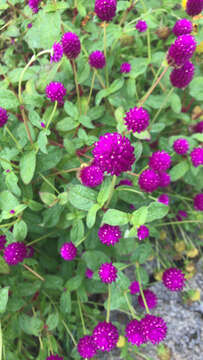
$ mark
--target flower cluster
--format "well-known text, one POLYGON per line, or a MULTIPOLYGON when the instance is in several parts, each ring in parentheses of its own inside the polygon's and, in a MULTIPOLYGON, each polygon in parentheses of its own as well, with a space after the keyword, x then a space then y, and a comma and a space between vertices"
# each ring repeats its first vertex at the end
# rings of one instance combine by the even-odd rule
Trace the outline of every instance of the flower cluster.
POLYGON ((149 230, 145 225, 141 225, 137 230, 137 235, 139 240, 143 240, 148 237, 149 237, 149 230))
POLYGON ((4 259, 8 265, 16 265, 21 262, 26 258, 27 252, 26 245, 22 242, 14 242, 5 247, 4 252, 4 256, 3 254, 4 259))
POLYGON ((63 52, 66 57, 71 60, 76 58, 80 53, 81 49, 81 46, 79 38, 76 34, 71 32, 68 32, 63 34, 61 41, 63 49, 63 52))
POLYGON ((98 166, 92 165, 90 166, 86 166, 81 169, 79 175, 81 181, 84 186, 91 187, 96 187, 102 183, 104 178, 104 175, 102 171, 98 166))
POLYGON ((136 25, 137 26, 135 26, 138 31, 141 32, 145 32, 146 31, 148 27, 146 22, 142 20, 139 20, 136 25))
POLYGON ((63 99, 66 94, 66 90, 62 83, 58 82, 52 82, 48 84, 46 88, 46 96, 53 102, 57 101, 58 103, 62 103, 63 101, 63 99))
POLYGON ((178 37, 175 41, 170 47, 168 53, 168 60, 169 64, 176 67, 180 67, 184 65, 193 55, 195 51, 196 47, 196 43, 195 39, 192 35, 188 34, 184 35, 182 35, 178 37))
POLYGON ((6 109, 0 107, 0 127, 2 127, 7 123, 8 117, 6 109))
MULTIPOLYGON (((148 308, 151 309, 155 308, 157 305, 157 297, 151 290, 147 289, 148 290, 144 290, 143 292, 148 308)), ((145 305, 142 297, 141 294, 138 297, 138 302, 141 307, 145 308, 145 305)))
POLYGON ((117 0, 107 0, 109 1, 103 0, 96 0, 95 2, 95 6, 94 10, 97 16, 103 21, 107 21, 107 22, 111 21, 116 14, 117 2, 117 0))
POLYGON ((113 263, 105 263, 101 265, 99 269, 99 276, 102 282, 110 284, 115 281, 116 281, 117 275, 117 269, 111 264, 113 263))
POLYGON ((185 278, 183 273, 180 269, 174 268, 170 268, 166 270, 165 270, 162 277, 163 283, 167 289, 168 288, 171 291, 181 291, 183 288, 185 284, 185 278))
POLYGON ((190 34, 192 32, 193 28, 192 22, 187 19, 181 19, 179 20, 175 23, 175 24, 173 28, 173 30, 172 30, 175 35, 176 36, 180 36, 184 34, 190 34))
POLYGON ((203 165, 203 148, 201 147, 197 147, 199 148, 194 148, 190 154, 191 160, 194 167, 199 167, 197 166, 203 165))
POLYGON ((131 70, 131 64, 126 62, 124 63, 122 63, 120 67, 120 72, 123 73, 129 73, 131 70))
POLYGON ((39 8, 38 7, 41 0, 29 0, 28 3, 29 6, 34 14, 36 14, 39 10, 39 8))
POLYGON ((76 257, 77 253, 77 249, 73 243, 71 242, 67 242, 65 243, 64 243, 60 250, 61 257, 65 259, 63 260, 69 261, 73 260, 76 257))
POLYGON ((195 210, 199 211, 203 211, 203 193, 200 193, 196 195, 194 199, 194 206, 195 210))
POLYGON ((182 138, 180 138, 175 141, 174 140, 173 147, 174 150, 177 154, 181 155, 185 155, 189 149, 189 144, 187 140, 182 138))
POLYGON ((60 61, 63 55, 63 48, 61 44, 60 43, 56 43, 56 41, 53 45, 52 49, 51 60, 50 58, 51 63, 53 62, 57 62, 56 63, 60 61))
POLYGON ((104 224, 99 228, 98 235, 99 238, 102 243, 108 246, 112 245, 112 246, 119 242, 119 241, 121 237, 121 231, 119 227, 120 226, 113 226, 106 224, 104 224))
POLYGON ((187 0, 186 6, 186 10, 187 14, 191 16, 195 16, 201 13, 203 9, 203 1, 201 0, 187 0))
POLYGON ((102 69, 106 64, 106 59, 104 55, 101 51, 97 50, 93 52, 92 52, 89 57, 89 65, 94 68, 97 69, 102 69))
POLYGON ((63 360, 64 358, 59 356, 58 354, 54 355, 51 355, 46 358, 46 360, 63 360))
POLYGON ((150 118, 149 114, 146 110, 141 107, 134 107, 127 112, 125 117, 124 120, 128 130, 132 130, 133 133, 136 132, 140 133, 141 132, 145 130, 149 125, 149 122, 150 118))

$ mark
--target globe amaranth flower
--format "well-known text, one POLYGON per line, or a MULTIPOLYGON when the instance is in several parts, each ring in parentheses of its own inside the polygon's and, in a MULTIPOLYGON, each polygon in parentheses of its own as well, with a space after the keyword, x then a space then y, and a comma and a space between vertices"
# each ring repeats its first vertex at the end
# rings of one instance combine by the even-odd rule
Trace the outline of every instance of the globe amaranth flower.
POLYGON ((197 166, 203 165, 203 148, 199 147, 198 148, 194 148, 192 152, 190 154, 191 160, 194 167, 199 167, 197 166))
POLYGON ((136 25, 137 26, 135 26, 138 31, 141 32, 145 32, 146 31, 148 27, 146 22, 142 20, 139 20, 136 25))
POLYGON ((130 292, 132 295, 140 292, 140 288, 139 283, 138 281, 135 281, 131 283, 129 287, 130 292))
POLYGON ((131 70, 131 64, 126 62, 124 63, 122 63, 120 67, 120 72, 123 73, 129 73, 131 70))
MULTIPOLYGON (((143 291, 146 302, 149 309, 152 309, 156 307, 157 305, 157 296, 152 291, 147 289, 143 291)), ((141 307, 145 308, 145 307, 141 294, 138 297, 138 302, 141 307)))
POLYGON ((167 288, 171 291, 181 291, 183 288, 185 284, 185 277, 183 273, 180 269, 174 268, 170 268, 166 270, 165 270, 162 277, 163 284, 164 284, 166 288, 167 288))
POLYGON ((79 175, 81 181, 84 186, 91 187, 96 187, 102 183, 104 178, 104 175, 102 171, 99 167, 94 165, 89 165, 91 166, 86 166, 81 169, 79 175))
POLYGON ((79 54, 81 50, 81 46, 79 38, 75 33, 70 32, 66 32, 62 37, 61 41, 63 49, 63 52, 68 59, 75 59, 79 54))
POLYGON ((65 358, 58 356, 60 355, 55 354, 57 355, 50 355, 50 356, 45 359, 47 360, 62 360, 65 358))
POLYGON ((119 184, 114 187, 116 188, 123 185, 128 186, 133 186, 133 184, 131 180, 127 179, 124 179, 120 180, 119 184))
POLYGON ((178 154, 182 155, 186 154, 189 148, 189 144, 187 140, 182 138, 181 138, 174 141, 173 146, 174 151, 178 154))
POLYGON ((196 42, 194 37, 188 34, 184 35, 182 35, 177 38, 174 43, 170 46, 167 57, 168 61, 170 65, 179 67, 184 65, 186 61, 187 61, 192 57, 194 52, 195 52, 196 46, 196 42))
POLYGON ((93 153, 94 157, 94 164, 100 167, 102 171, 110 174, 119 176, 122 172, 131 170, 131 167, 135 160, 134 152, 134 148, 131 144, 128 138, 118 133, 106 133, 106 135, 100 136, 99 140, 94 145, 93 153))
POLYGON ((3 250, 5 248, 6 240, 6 236, 4 235, 0 235, 0 250, 3 250))
POLYGON ((197 123, 194 127, 194 132, 197 133, 203 133, 203 121, 201 121, 197 123))
POLYGON ((145 169, 140 175, 138 181, 140 188, 146 192, 152 192, 156 190, 159 186, 160 181, 159 174, 153 170, 151 169, 145 169))
POLYGON ((91 269, 87 268, 85 274, 86 277, 90 279, 92 278, 94 273, 91 269))
POLYGON ((165 172, 171 165, 171 158, 169 154, 163 150, 162 151, 158 151, 153 153, 149 160, 149 167, 155 171, 160 172, 158 173, 165 172))
POLYGON ((95 6, 94 10, 97 16, 103 21, 107 21, 107 22, 111 21, 116 14, 117 2, 116 0, 107 0, 109 1, 103 0, 96 0, 95 2, 95 6))
POLYGON ((82 358, 89 359, 90 359, 96 355, 97 351, 97 349, 92 336, 87 335, 85 336, 79 340, 77 347, 78 352, 82 358))
POLYGON ((121 231, 119 226, 114 226, 106 224, 104 224, 99 228, 98 235, 99 238, 102 243, 108 246, 112 245, 112 246, 119 242, 119 241, 121 237, 121 231))
POLYGON ((93 52, 92 52, 89 57, 89 65, 94 68, 96 69, 100 69, 104 68, 106 64, 106 60, 105 56, 102 51, 97 50, 93 52))
POLYGON ((140 322, 137 320, 135 319, 131 321, 127 324, 125 331, 125 335, 129 342, 133 345, 139 346, 146 342, 142 334, 141 329, 140 322))
POLYGON ((149 236, 149 230, 145 225, 141 225, 137 230, 138 239, 141 240, 143 240, 149 236))
POLYGON ((39 10, 39 8, 38 7, 41 0, 29 0, 28 3, 28 5, 31 9, 34 14, 36 14, 39 10))
POLYGON ((117 275, 117 269, 111 264, 113 263, 105 263, 101 265, 99 269, 99 276, 102 282, 110 284, 111 283, 115 281, 116 281, 117 275))
POLYGON ((172 71, 170 75, 170 80, 173 86, 179 88, 183 88, 187 87, 192 80, 194 76, 195 71, 195 67, 194 66, 190 61, 186 61, 186 62, 182 67, 177 69, 175 67, 172 71))
POLYGON ((149 125, 150 116, 149 115, 147 111, 141 107, 140 108, 136 107, 134 107, 127 112, 125 117, 124 120, 128 130, 132 130, 134 132, 132 133, 137 132, 139 133, 145 130, 149 125))
POLYGON ((51 82, 47 85, 46 90, 46 96, 53 102, 57 101, 59 103, 63 102, 63 98, 66 94, 66 90, 63 84, 59 82, 51 82))
POLYGON ((194 206, 195 210, 199 211, 203 211, 203 193, 200 193, 196 195, 194 199, 194 206))
POLYGON ((112 350, 116 345, 118 341, 119 337, 119 334, 117 329, 111 322, 107 322, 105 321, 103 322, 99 322, 95 328, 94 328, 92 336, 97 349, 102 351, 106 351, 108 352, 112 350))
POLYGON ((5 109, 1 107, 0 108, 0 127, 2 127, 7 123, 8 117, 6 109, 5 109))
POLYGON ((145 341, 149 341, 153 344, 157 344, 161 342, 161 341, 165 339, 167 332, 167 326, 164 320, 160 317, 148 314, 140 321, 141 331, 141 332, 145 340, 145 341))
POLYGON ((171 179, 170 175, 168 173, 164 172, 163 172, 159 174, 160 180, 159 187, 165 187, 169 186, 171 179))
POLYGON ((184 34, 190 34, 192 32, 193 28, 192 22, 187 19, 181 19, 177 21, 174 26, 172 32, 173 30, 173 32, 176 36, 180 36, 184 34))
POLYGON ((191 16, 195 16, 201 13, 203 9, 203 0, 187 0, 186 6, 186 10, 187 14, 191 16))
POLYGON ((178 221, 182 221, 182 218, 187 218, 188 216, 187 212, 183 210, 179 210, 177 216, 176 217, 178 221))
POLYGON ((65 259, 63 260, 69 261, 73 260, 76 257, 77 253, 77 249, 73 243, 71 242, 67 242, 65 243, 64 243, 60 250, 61 257, 65 259))
POLYGON ((24 260, 26 256, 27 252, 26 245, 22 242, 14 242, 5 247, 4 252, 4 256, 3 254, 4 259, 8 265, 16 265, 24 260))
POLYGON ((170 201, 170 199, 168 195, 166 194, 162 194, 158 197, 157 201, 164 204, 168 206, 170 201))
POLYGON ((56 42, 53 44, 51 57, 50 59, 51 63, 53 62, 57 62, 56 63, 60 61, 63 55, 63 48, 61 44, 60 43, 56 43, 56 42))

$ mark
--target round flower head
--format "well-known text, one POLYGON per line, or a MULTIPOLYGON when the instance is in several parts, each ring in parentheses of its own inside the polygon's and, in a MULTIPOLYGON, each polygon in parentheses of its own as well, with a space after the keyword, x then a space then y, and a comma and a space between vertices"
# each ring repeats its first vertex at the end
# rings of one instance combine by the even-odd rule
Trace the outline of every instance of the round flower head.
POLYGON ((63 360, 64 358, 63 357, 59 357, 59 355, 55 354, 57 355, 50 355, 50 356, 45 359, 47 360, 63 360))
POLYGON ((80 175, 79 176, 82 183, 84 185, 88 187, 95 187, 99 185, 103 182, 104 176, 102 170, 97 166, 92 165, 90 166, 83 167, 80 171, 80 175))
POLYGON ((140 288, 139 283, 138 281, 135 281, 131 283, 129 287, 130 292, 132 295, 140 292, 140 288))
POLYGON ((142 334, 141 329, 140 322, 137 320, 135 319, 131 321, 127 324, 125 331, 125 335, 129 342, 133 345, 139 346, 146 342, 142 334))
POLYGON ((16 265, 24 260, 26 256, 27 252, 27 250, 25 244, 21 242, 14 242, 5 247, 4 252, 4 256, 3 254, 4 259, 8 265, 16 265))
POLYGON ((8 117, 6 109, 0 107, 0 127, 2 127, 7 123, 8 117))
POLYGON ((194 76, 195 68, 193 64, 189 61, 187 61, 182 67, 177 69, 175 67, 172 71, 170 75, 170 80, 173 86, 179 88, 183 88, 187 87, 192 80, 194 76))
POLYGON ((138 239, 141 240, 142 240, 148 237, 149 235, 149 230, 146 226, 142 225, 137 229, 137 231, 138 239))
POLYGON ((106 351, 108 352, 112 350, 116 345, 118 341, 119 336, 117 328, 110 322, 109 322, 103 321, 105 322, 99 322, 97 326, 94 328, 92 336, 97 349, 102 351, 106 351))
POLYGON ((138 31, 141 32, 145 32, 146 31, 148 27, 146 22, 142 20, 139 20, 136 25, 137 26, 135 26, 138 31))
POLYGON ((164 284, 166 288, 167 288, 171 291, 181 291, 183 288, 185 284, 185 278, 183 273, 180 269, 174 268, 170 268, 166 270, 165 270, 162 277, 163 284, 164 284))
POLYGON ((181 19, 179 20, 175 23, 175 24, 173 28, 173 30, 172 30, 175 35, 176 36, 180 36, 184 34, 190 34, 192 32, 193 28, 192 22, 187 19, 181 19))
POLYGON ((174 151, 178 154, 182 155, 186 154, 189 148, 189 144, 187 140, 185 139, 180 138, 175 141, 174 140, 173 147, 174 151))
POLYGON ((163 172, 159 174, 160 178, 160 182, 159 187, 165 187, 169 186, 171 179, 170 175, 168 173, 164 172, 163 172))
POLYGON ((32 23, 28 23, 27 27, 28 29, 32 28, 32 23))
POLYGON ((127 63, 122 63, 120 67, 120 72, 123 73, 129 73, 131 70, 131 64, 126 62, 127 63))
POLYGON ((157 200, 158 200, 158 202, 162 203, 168 206, 170 201, 169 196, 166 194, 161 194, 157 200))
POLYGON ((95 356, 97 351, 96 346, 93 340, 93 337, 88 335, 85 336, 79 340, 77 347, 78 352, 82 358, 89 359, 90 359, 95 356))
MULTIPOLYGON (((156 307, 157 305, 157 297, 152 291, 147 289, 143 291, 146 302, 149 309, 152 309, 156 307)), ((141 295, 139 295, 138 298, 138 302, 141 307, 145 308, 145 306, 141 295)))
POLYGON ((203 211, 203 193, 199 193, 201 194, 197 194, 194 199, 194 206, 195 210, 199 211, 203 211))
POLYGON ((115 281, 116 281, 117 275, 117 269, 111 264, 113 263, 105 263, 101 265, 99 269, 99 275, 102 282, 110 284, 111 283, 115 281))
POLYGON ((203 148, 199 147, 198 148, 194 148, 192 152, 190 154, 191 160, 194 167, 199 167, 197 166, 203 165, 203 148))
POLYGON ((56 43, 56 41, 53 45, 52 50, 52 54, 50 59, 51 63, 53 62, 57 62, 56 63, 60 61, 63 55, 63 48, 61 44, 60 43, 56 43))
POLYGON ((128 111, 130 112, 126 112, 126 115, 124 119, 125 121, 125 125, 126 125, 128 130, 132 130, 134 132, 132 133, 137 132, 139 133, 145 130, 149 125, 150 116, 149 115, 147 111, 141 107, 140 108, 136 107, 133 108, 128 111))
POLYGON ((116 14, 117 1, 115 0, 107 0, 109 1, 103 0, 96 0, 95 2, 95 6, 94 10, 97 16, 103 21, 107 21, 107 22, 111 21, 116 14))
POLYGON ((182 35, 177 38, 174 43, 170 46, 167 57, 170 65, 179 67, 184 65, 186 61, 187 61, 192 57, 194 52, 195 52, 196 46, 196 42, 194 37, 188 34, 184 35, 182 35))
POLYGON ((6 240, 6 236, 4 235, 0 235, 0 250, 3 250, 5 248, 6 240))
POLYGON ((105 171, 110 174, 119 176, 122 172, 131 170, 131 167, 135 160, 134 152, 134 148, 131 144, 128 138, 118 133, 106 133, 104 136, 100 136, 99 140, 94 145, 93 153, 94 157, 94 164, 100 167, 103 172, 105 171))
POLYGON ((59 103, 63 102, 63 98, 66 94, 66 90, 62 83, 58 82, 52 82, 48 84, 46 88, 46 96, 53 102, 57 101, 59 103))
POLYGON ((93 52, 92 52, 89 57, 89 65, 94 68, 97 69, 102 69, 106 64, 106 60, 104 55, 102 51, 97 50, 93 52))
POLYGON ((81 46, 79 38, 75 33, 70 32, 66 32, 62 37, 61 42, 62 42, 63 52, 69 60, 70 59, 75 59, 79 54, 81 50, 81 46))
POLYGON ((194 127, 194 132, 197 133, 203 133, 203 121, 201 121, 197 123, 194 127))
POLYGON ((34 254, 34 248, 31 246, 26 246, 26 258, 31 258, 34 254))
POLYGON ((153 153, 149 160, 149 167, 154 170, 160 172, 165 172, 171 165, 171 158, 169 154, 163 150, 162 151, 158 151, 153 153))
POLYGON ((121 231, 119 226, 113 226, 106 224, 103 225, 103 226, 99 228, 98 235, 99 238, 102 243, 108 246, 112 245, 112 246, 116 244, 120 240, 121 236, 121 231))
POLYGON ((141 331, 145 341, 149 341, 153 344, 157 344, 161 342, 161 341, 165 339, 167 332, 167 326, 164 320, 160 317, 158 317, 153 315, 147 314, 140 322, 141 327, 141 331))
POLYGON ((187 14, 191 16, 195 16, 201 13, 203 9, 203 0, 187 0, 186 6, 186 10, 187 14))
POLYGON ((60 250, 61 257, 65 259, 63 260, 69 261, 73 260, 76 257, 77 253, 77 249, 73 243, 71 242, 67 242, 65 243, 64 243, 60 250))
POLYGON ((28 3, 28 5, 31 9, 34 14, 38 12, 39 10, 39 8, 38 7, 41 0, 29 0, 28 3))
POLYGON ((141 189, 145 191, 146 192, 152 192, 156 190, 159 186, 160 179, 159 178, 159 174, 154 171, 155 170, 150 169, 146 169, 140 174, 138 182, 141 189))
POLYGON ((90 279, 92 278, 94 273, 91 269, 87 268, 85 274, 86 277, 90 279))

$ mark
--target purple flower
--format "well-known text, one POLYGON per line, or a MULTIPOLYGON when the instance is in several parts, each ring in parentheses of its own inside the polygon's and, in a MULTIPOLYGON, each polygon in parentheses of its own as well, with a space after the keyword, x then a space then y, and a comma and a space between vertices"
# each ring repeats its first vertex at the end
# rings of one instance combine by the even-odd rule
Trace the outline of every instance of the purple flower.
POLYGON ((92 278, 94 273, 91 269, 87 268, 85 274, 86 277, 90 279, 92 278))
POLYGON ((46 96, 53 102, 57 101, 59 103, 63 101, 63 98, 66 94, 66 90, 62 83, 58 82, 52 82, 48 84, 46 88, 46 96))
POLYGON ((105 263, 101 265, 99 269, 99 275, 102 282, 110 284, 111 283, 115 281, 116 281, 117 275, 117 269, 111 264, 113 263, 105 263))
POLYGON ((57 355, 50 355, 50 356, 45 359, 47 360, 63 360, 63 357, 59 357, 59 355, 55 354, 57 355))
POLYGON ((15 214, 15 210, 13 208, 11 211, 10 209, 10 214, 15 214))
POLYGON ((149 237, 149 230, 145 225, 141 225, 137 230, 138 239, 140 240, 144 240, 145 238, 149 237))
POLYGON ((165 172, 171 165, 171 158, 169 154, 163 150, 162 151, 158 151, 153 153, 149 160, 149 167, 154 170, 160 173, 163 172, 165 172))
POLYGON ((160 181, 159 174, 154 171, 155 170, 149 169, 145 169, 140 175, 138 181, 140 188, 146 192, 152 192, 156 190, 159 186, 160 181))
POLYGON ((160 182, 159 187, 165 187, 169 186, 171 179, 170 175, 168 173, 164 172, 163 172, 159 174, 160 178, 160 182))
POLYGON ((21 262, 25 259, 27 252, 27 250, 25 244, 22 242, 14 242, 5 247, 4 252, 4 256, 3 254, 4 259, 8 265, 16 265, 20 262, 21 262))
POLYGON ((6 240, 6 236, 4 235, 0 235, 0 251, 4 249, 5 248, 6 240))
POLYGON ((129 73, 131 70, 131 64, 126 62, 124 63, 122 63, 120 67, 120 72, 123 73, 129 73))
POLYGON ((129 342, 133 345, 139 346, 146 342, 142 334, 141 329, 140 322, 137 320, 135 319, 131 321, 127 324, 125 331, 125 335, 129 342))
POLYGON ((0 127, 2 127, 7 123, 8 117, 6 109, 0 107, 0 127))
POLYGON ((86 166, 81 169, 80 172, 79 176, 81 180, 82 184, 88 187, 96 187, 102 183, 104 178, 104 175, 102 171, 99 167, 94 165, 89 165, 91 166, 86 166))
POLYGON ((197 123, 194 127, 194 132, 199 133, 203 133, 203 121, 201 121, 197 123))
POLYGON ((203 0, 187 0, 186 6, 186 10, 187 14, 191 16, 195 16, 201 13, 203 9, 203 0))
POLYGON ((61 257, 65 259, 63 260, 69 261, 73 260, 76 257, 77 253, 77 249, 73 243, 71 242, 67 242, 65 243, 64 243, 60 250, 61 257))
POLYGON ((105 67, 106 63, 106 59, 103 53, 104 52, 102 52, 98 50, 97 50, 93 52, 92 52, 89 57, 89 65, 94 68, 97 69, 103 69, 101 68, 105 67))
POLYGON ((93 337, 88 335, 85 336, 79 340, 77 347, 78 352, 82 358, 90 359, 95 356, 97 351, 96 346, 96 345, 93 340, 93 337))
POLYGON ((76 34, 71 32, 67 32, 66 34, 65 32, 61 40, 64 54, 65 54, 68 59, 75 59, 79 54, 81 50, 81 46, 79 38, 76 34))
POLYGON ((140 322, 141 327, 141 331, 145 341, 149 341, 153 344, 157 344, 161 342, 161 341, 165 339, 167 332, 167 326, 164 320, 160 317, 158 317, 153 315, 147 314, 140 322))
POLYGON ((106 224, 103 225, 103 226, 99 228, 98 235, 99 238, 102 243, 108 246, 112 245, 112 246, 116 244, 120 240, 121 236, 121 231, 119 226, 113 226, 106 224))
POLYGON ((197 166, 203 165, 203 148, 199 147, 198 148, 194 148, 192 152, 190 154, 191 160, 194 167, 199 167, 197 166))
POLYGON ((41 0, 29 0, 28 3, 28 5, 31 9, 34 14, 38 12, 39 11, 38 7, 41 0))
POLYGON ((192 57, 194 52, 196 48, 196 42, 194 37, 188 34, 186 35, 182 35, 177 38, 174 43, 170 46, 167 57, 168 61, 170 65, 179 67, 184 65, 186 61, 187 61, 192 57))
POLYGON ((44 122, 41 122, 40 124, 42 128, 45 128, 45 126, 44 122))
POLYGON ((34 254, 34 248, 31 246, 26 246, 26 258, 31 258, 34 254))
POLYGON ((176 68, 173 69, 170 75, 170 80, 173 86, 179 88, 183 88, 187 87, 192 80, 194 76, 195 68, 193 64, 189 61, 186 61, 184 65, 180 68, 176 69, 176 68))
POLYGON ((173 146, 174 151, 178 154, 182 155, 186 154, 189 148, 189 144, 187 140, 182 138, 181 138, 174 141, 173 146))
POLYGON ((132 133, 137 132, 139 133, 145 130, 149 125, 150 116, 149 115, 147 111, 141 107, 140 108, 136 107, 133 108, 128 111, 130 112, 126 112, 126 115, 124 119, 125 121, 125 125, 126 125, 128 130, 132 130, 134 132, 132 133))
POLYGON ((170 199, 168 195, 166 194, 161 194, 158 199, 158 202, 162 203, 168 206, 170 201, 170 199))
MULTIPOLYGON (((147 289, 143 291, 146 302, 149 309, 152 309, 156 307, 157 305, 157 296, 152 291, 147 289)), ((138 297, 138 302, 141 307, 145 308, 145 307, 141 294, 138 297)))
POLYGON ((167 289, 168 288, 171 291, 181 291, 183 288, 185 284, 185 278, 183 273, 180 269, 174 268, 170 268, 164 271, 162 279, 163 283, 167 289))
POLYGON ((178 221, 182 221, 182 218, 187 218, 188 216, 187 212, 183 210, 179 210, 178 213, 178 215, 176 217, 178 221))
POLYGON ((131 180, 127 179, 122 179, 124 180, 120 180, 119 184, 115 186, 118 187, 123 185, 128 186, 133 186, 133 184, 131 180))
POLYGON ((179 20, 175 23, 175 24, 173 28, 173 30, 172 30, 175 35, 176 36, 180 36, 184 34, 190 34, 192 32, 193 28, 192 22, 187 19, 181 19, 179 20))
POLYGON ((28 23, 27 27, 28 29, 32 28, 32 23, 28 23))
POLYGON ((100 167, 102 171, 110 174, 119 176, 122 172, 131 170, 131 167, 135 160, 134 152, 134 148, 131 144, 128 138, 118 133, 106 133, 104 136, 100 136, 99 140, 94 145, 93 153, 94 157, 94 164, 100 167))
POLYGON ((137 26, 135 26, 138 31, 141 32, 145 32, 146 31, 148 27, 146 22, 142 20, 139 20, 136 25, 137 26))
POLYGON ((194 206, 195 210, 199 211, 203 211, 203 193, 200 193, 196 195, 194 199, 194 206))
POLYGON ((140 288, 139 283, 138 281, 135 281, 131 283, 129 287, 130 292, 132 295, 140 292, 140 288))
POLYGON ((99 322, 95 328, 94 328, 92 336, 98 350, 105 351, 109 352, 110 351, 115 347, 118 341, 119 336, 117 328, 110 322, 103 321, 105 322, 99 322))
POLYGON ((60 43, 56 43, 56 41, 53 45, 52 50, 52 54, 50 59, 51 63, 53 62, 57 62, 56 63, 60 61, 63 55, 63 48, 61 44, 60 43))
POLYGON ((94 10, 97 16, 103 21, 107 21, 107 22, 111 21, 116 14, 117 1, 115 0, 107 0, 109 1, 103 0, 96 0, 95 2, 95 6, 94 10))

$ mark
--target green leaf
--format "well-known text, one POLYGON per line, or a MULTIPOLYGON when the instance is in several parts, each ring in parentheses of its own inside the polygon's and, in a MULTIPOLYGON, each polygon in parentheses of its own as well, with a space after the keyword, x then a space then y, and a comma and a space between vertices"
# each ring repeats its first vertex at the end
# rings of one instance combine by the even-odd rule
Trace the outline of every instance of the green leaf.
POLYGON ((78 111, 77 106, 72 103, 68 101, 65 101, 64 105, 64 109, 67 114, 74 119, 77 120, 79 116, 79 112, 78 111))
POLYGON ((136 161, 134 162, 137 162, 141 156, 142 155, 143 147, 142 143, 141 142, 137 142, 133 145, 134 147, 134 154, 136 158, 136 161))
POLYGON ((104 215, 102 220, 102 224, 103 223, 115 226, 116 225, 124 225, 128 223, 129 221, 129 217, 127 213, 114 209, 109 209, 104 215))
POLYGON ((35 151, 32 151, 25 153, 22 157, 20 161, 20 174, 23 181, 26 185, 30 183, 34 175, 36 164, 36 156, 35 151))
POLYGON ((46 324, 48 328, 49 331, 51 331, 55 329, 58 325, 59 321, 59 317, 58 313, 51 313, 51 315, 50 313, 46 322, 46 324))
POLYGON ((37 143, 39 147, 40 150, 45 154, 47 154, 48 150, 47 152, 47 147, 46 147, 48 143, 47 135, 45 131, 43 130, 44 131, 40 131, 38 136, 37 143))
POLYGON ((6 310, 8 299, 8 297, 9 287, 5 287, 1 289, 0 290, 0 312, 1 314, 5 312, 6 310))
POLYGON ((122 78, 123 79, 118 79, 114 80, 114 81, 109 88, 101 90, 97 93, 95 101, 96 105, 99 105, 103 98, 104 98, 116 92, 120 89, 121 89, 124 83, 124 79, 122 78))
POLYGON ((50 206, 57 198, 54 194, 47 192, 40 192, 39 194, 41 199, 46 205, 50 206))
POLYGON ((96 197, 97 193, 93 190, 85 187, 81 185, 72 185, 69 190, 69 200, 72 205, 78 209, 87 211, 93 206, 96 201, 96 197))
POLYGON ((138 210, 137 210, 133 212, 131 219, 131 223, 135 226, 137 227, 138 226, 145 224, 147 218, 148 212, 148 208, 145 206, 140 207, 138 210))
POLYGON ((1 87, 0 92, 0 107, 5 108, 7 110, 12 109, 16 109, 18 107, 19 103, 17 98, 12 91, 6 89, 2 89, 1 87))
POLYGON ((83 278, 83 276, 81 275, 77 275, 75 276, 70 279, 65 283, 65 286, 69 292, 77 290, 80 286, 82 282, 83 278))
POLYGON ((16 241, 22 241, 26 238, 27 234, 27 227, 26 223, 22 220, 21 219, 18 223, 14 224, 13 233, 14 236, 16 241))
POLYGON ((101 264, 109 261, 110 260, 108 256, 102 252, 101 251, 93 250, 88 250, 83 253, 82 257, 86 263, 88 267, 89 268, 93 270, 99 269, 98 268, 101 264))
POLYGON ((194 78, 190 84, 190 95, 196 99, 196 101, 203 101, 203 76, 198 76, 194 78))
POLYGON ((157 219, 160 219, 167 215, 168 211, 169 211, 169 207, 162 203, 156 202, 152 202, 148 207, 148 211, 147 222, 151 222, 157 219))
POLYGON ((139 244, 134 251, 132 257, 131 255, 131 260, 132 262, 136 261, 140 263, 138 264, 142 264, 146 262, 149 257, 152 253, 152 245, 149 243, 145 243, 143 244, 139 244))
POLYGON ((195 133, 197 134, 193 134, 192 137, 193 138, 194 138, 199 141, 202 142, 203 142, 203 133, 195 133))
POLYGON ((19 317, 19 325, 20 327, 26 334, 31 335, 39 336, 41 329, 42 331, 43 325, 43 321, 39 319, 36 317, 31 317, 25 314, 21 314, 19 317))
POLYGON ((171 169, 169 173, 171 177, 171 181, 175 181, 179 179, 185 175, 185 174, 189 169, 189 165, 187 161, 188 160, 184 160, 180 162, 171 169))
POLYGON ((95 224, 97 211, 100 209, 100 205, 98 204, 94 204, 89 210, 87 216, 86 223, 88 228, 92 228, 94 225, 95 224))
POLYGON ((170 104, 172 108, 172 110, 176 113, 180 113, 181 111, 182 106, 180 97, 177 94, 173 93, 170 97, 169 102, 170 100, 170 104))
POLYGON ((12 209, 15 209, 19 204, 19 202, 15 196, 10 192, 6 190, 0 193, 0 207, 2 210, 9 211, 12 209))
POLYGON ((9 274, 10 270, 9 266, 8 265, 5 261, 3 257, 3 256, 0 255, 0 274, 9 274))
POLYGON ((105 203, 107 200, 108 199, 111 188, 111 185, 112 181, 111 177, 106 177, 102 183, 101 186, 99 193, 97 197, 97 201, 100 206, 102 207, 105 203))
POLYGON ((75 129, 79 124, 79 121, 77 121, 69 117, 67 117, 57 123, 56 125, 56 129, 59 131, 65 132, 68 131, 75 129))
POLYGON ((71 297, 70 292, 67 290, 63 292, 60 298, 60 309, 62 313, 66 313, 70 314, 71 312, 71 306, 72 308, 71 297))

